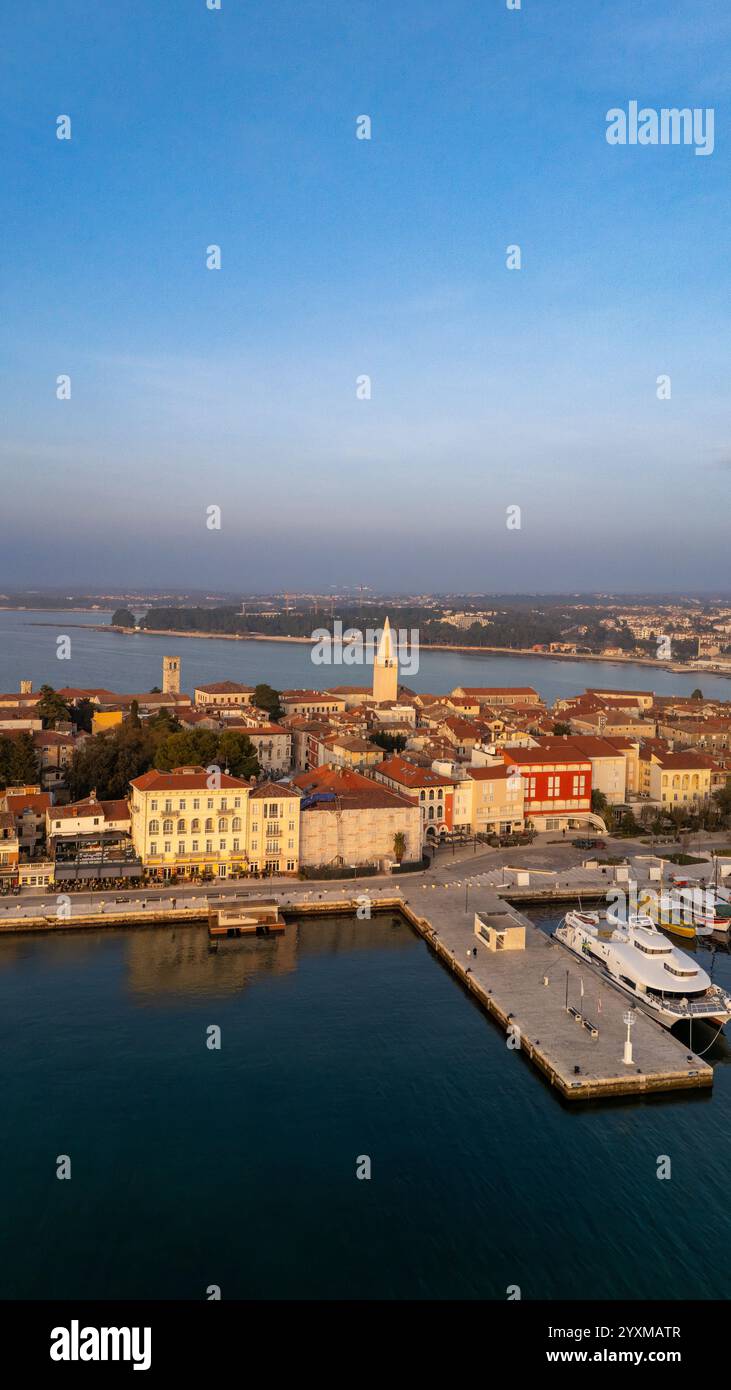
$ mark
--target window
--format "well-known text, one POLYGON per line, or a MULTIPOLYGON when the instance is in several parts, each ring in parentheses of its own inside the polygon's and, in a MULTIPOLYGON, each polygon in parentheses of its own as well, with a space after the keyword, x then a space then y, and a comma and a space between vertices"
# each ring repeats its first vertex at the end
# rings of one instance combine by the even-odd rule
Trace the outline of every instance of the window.
POLYGON ((235 838, 233 841, 233 851, 237 853, 240 849, 240 840, 235 838))
POLYGON ((191 823, 191 832, 195 833, 199 832, 200 828, 200 822, 198 818, 194 818, 191 823))
POLYGON ((151 855, 157 855, 157 847, 156 843, 150 843, 150 851, 151 855))
POLYGON ((151 800, 151 811, 157 811, 158 809, 158 803, 156 799, 151 800))
POLYGON ((258 849, 258 844, 257 840, 252 840, 251 843, 251 847, 252 851, 254 851, 258 849))
POLYGON ((183 841, 179 841, 178 846, 178 855, 185 855, 185 844, 183 841))
POLYGON ((212 840, 206 840, 206 845, 205 852, 209 854, 212 853, 213 848, 213 844, 212 840))
POLYGON ((150 834, 155 834, 159 833, 159 822, 154 819, 149 822, 148 830, 150 834))
POLYGON ((212 832, 214 827, 212 818, 207 818, 205 824, 205 828, 206 832, 212 832))
POLYGON ((184 819, 179 819, 177 823, 177 834, 186 834, 186 823, 184 819))
POLYGON ((172 833, 173 827, 173 823, 171 819, 166 819, 163 824, 163 833, 168 834, 172 833))
POLYGON ((172 802, 170 799, 166 799, 165 804, 165 812, 168 813, 172 811, 172 802))
POLYGON ((239 797, 235 797, 234 800, 234 808, 236 809, 240 808, 241 802, 241 798, 239 797))
POLYGON ((227 847, 226 839, 219 839, 219 850, 225 851, 227 847))
POLYGON ((207 801, 207 809, 213 809, 214 803, 213 798, 208 798, 207 801))
POLYGON ((219 832, 226 832, 228 828, 228 824, 226 818, 219 818, 218 824, 218 828, 219 832))
POLYGON ((290 850, 294 848, 294 838, 289 838, 287 844, 287 848, 290 849, 290 850))
POLYGON ((184 798, 180 800, 179 804, 179 808, 182 812, 186 810, 186 802, 184 798))
POLYGON ((200 810, 200 798, 193 798, 193 810, 200 810))
POLYGON ((164 843, 164 852, 167 854, 171 853, 171 842, 168 841, 164 843))
POLYGON ((295 869, 295 860, 287 860, 286 867, 288 872, 293 872, 295 869))
POLYGON ((197 853, 199 848, 199 843, 197 840, 193 840, 192 845, 192 849, 193 853, 197 853))
POLYGON ((234 817, 232 823, 232 829, 234 832, 241 831, 242 826, 241 817, 234 817))

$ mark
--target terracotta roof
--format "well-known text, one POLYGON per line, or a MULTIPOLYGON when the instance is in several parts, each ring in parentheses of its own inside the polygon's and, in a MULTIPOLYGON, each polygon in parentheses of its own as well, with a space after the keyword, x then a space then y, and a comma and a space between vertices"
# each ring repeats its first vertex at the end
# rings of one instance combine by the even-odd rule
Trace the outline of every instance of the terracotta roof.
MULTIPOLYGON (((318 791, 335 793, 338 797, 339 807, 343 811, 361 809, 401 809, 414 807, 411 800, 350 769, 322 767, 299 775, 293 780, 305 796, 318 791)), ((329 803, 320 803, 302 813, 327 811, 329 803)))
POLYGON ((49 793, 12 794, 6 797, 7 809, 14 815, 22 814, 24 809, 34 809, 38 814, 51 806, 51 798, 49 793))
POLYGON ((258 785, 251 792, 250 799, 278 799, 284 797, 299 798, 299 792, 293 789, 291 784, 267 781, 258 785))
POLYGON ((233 694, 254 693, 255 686, 241 684, 230 680, 223 681, 204 685, 195 685, 195 693, 201 692, 205 694, 233 694))
POLYGON ((177 768, 170 771, 160 771, 153 769, 131 781, 131 786, 141 791, 172 791, 176 792, 192 790, 249 789, 249 783, 222 772, 215 788, 209 787, 209 774, 202 766, 177 768))
POLYGON ((398 756, 394 756, 378 765, 376 775, 389 778, 400 783, 405 787, 412 788, 423 788, 441 786, 455 786, 454 780, 444 774, 438 773, 429 768, 425 768, 398 756))

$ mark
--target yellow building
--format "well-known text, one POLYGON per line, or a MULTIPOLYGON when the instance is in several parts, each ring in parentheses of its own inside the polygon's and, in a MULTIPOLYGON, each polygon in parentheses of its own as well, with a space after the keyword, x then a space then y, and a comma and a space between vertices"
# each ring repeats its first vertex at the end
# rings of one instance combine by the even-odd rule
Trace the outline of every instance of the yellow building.
POLYGON ((19 858, 19 840, 13 815, 8 811, 0 811, 0 882, 9 878, 14 878, 17 873, 19 858))
POLYGON ((650 765, 650 798, 666 807, 687 805, 694 802, 701 802, 710 796, 712 770, 708 759, 700 755, 687 752, 662 753, 650 765))
POLYGON ((115 710, 95 711, 92 716, 92 734, 98 734, 120 725, 123 721, 124 716, 123 710, 115 710))
POLYGON ((471 766, 466 770, 467 774, 456 786, 454 796, 454 829, 464 828, 475 834, 504 834, 524 830, 524 779, 515 773, 504 763, 482 766, 471 766))
POLYGON ((201 767, 180 767, 168 772, 152 770, 132 781, 130 801, 131 833, 136 852, 148 873, 164 878, 173 874, 187 876, 204 873, 221 878, 246 870, 246 842, 250 783, 223 773, 210 773, 201 767))
POLYGON ((299 866, 300 840, 300 793, 291 786, 267 781, 250 792, 247 837, 247 856, 250 867, 262 872, 290 874, 298 872, 299 866))

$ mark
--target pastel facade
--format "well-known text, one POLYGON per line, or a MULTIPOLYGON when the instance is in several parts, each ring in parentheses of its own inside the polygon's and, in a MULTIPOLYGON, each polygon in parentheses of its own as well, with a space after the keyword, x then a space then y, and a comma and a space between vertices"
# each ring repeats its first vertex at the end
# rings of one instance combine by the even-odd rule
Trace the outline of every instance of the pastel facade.
POLYGON ((152 770, 132 781, 130 801, 131 833, 136 852, 148 873, 161 877, 207 873, 223 878, 245 869, 247 861, 246 847, 249 783, 224 773, 214 777, 199 767, 182 767, 169 772, 152 770))

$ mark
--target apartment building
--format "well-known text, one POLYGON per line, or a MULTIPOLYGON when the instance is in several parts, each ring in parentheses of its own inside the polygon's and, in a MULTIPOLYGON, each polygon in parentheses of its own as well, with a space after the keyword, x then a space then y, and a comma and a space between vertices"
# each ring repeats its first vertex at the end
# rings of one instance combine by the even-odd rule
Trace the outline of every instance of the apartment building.
POLYGON ((537 830, 560 830, 587 825, 594 825, 606 829, 601 818, 591 812, 592 766, 590 759, 581 754, 561 750, 558 754, 542 748, 503 748, 502 755, 508 767, 518 767, 524 780, 524 813, 526 822, 530 821, 537 830))
POLYGON ((293 786, 269 781, 259 785, 251 791, 249 798, 249 810, 246 843, 248 866, 262 873, 279 874, 295 874, 300 866, 300 792, 293 786))
POLYGON ((177 875, 212 873, 221 878, 244 871, 247 863, 247 834, 248 802, 251 790, 250 783, 224 773, 210 774, 201 766, 176 768, 169 772, 152 770, 131 781, 130 801, 131 833, 136 852, 148 873, 161 878, 177 875))

